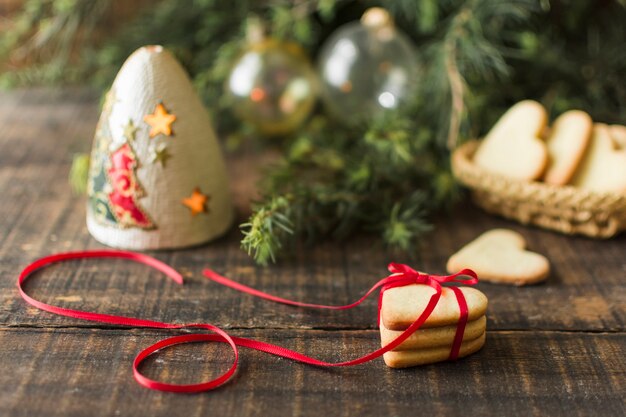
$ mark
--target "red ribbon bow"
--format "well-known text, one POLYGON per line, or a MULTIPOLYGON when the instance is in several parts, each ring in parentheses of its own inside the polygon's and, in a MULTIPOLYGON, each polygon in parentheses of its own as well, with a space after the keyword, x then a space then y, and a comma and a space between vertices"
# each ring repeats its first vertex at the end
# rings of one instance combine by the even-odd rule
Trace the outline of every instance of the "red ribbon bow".
MULTIPOLYGON (((29 265, 20 273, 17 284, 20 294, 26 302, 40 309, 59 315, 97 322, 136 327, 167 329, 197 328, 211 331, 215 334, 187 334, 164 339, 146 348, 137 355, 133 363, 133 374, 138 383, 147 388, 164 391, 192 393, 214 389, 226 383, 236 371, 239 356, 237 346, 246 347, 311 365, 327 367, 351 366, 363 363, 379 357, 402 343, 425 322, 434 309, 442 294, 442 283, 452 282, 473 285, 478 282, 476 274, 468 268, 452 276, 439 276, 422 274, 406 265, 391 263, 388 270, 393 274, 377 282, 364 296, 352 304, 343 306, 329 306, 297 302, 274 296, 237 283, 210 270, 205 270, 204 274, 207 278, 240 291, 269 300, 294 306, 340 310, 351 308, 360 304, 376 289, 381 288, 381 298, 384 291, 396 287, 414 284, 424 284, 433 287, 436 292, 432 295, 426 308, 422 313, 405 331, 389 344, 366 355, 349 361, 334 363, 325 362, 279 346, 255 340, 231 336, 216 326, 206 323, 174 324, 128 317, 81 311, 50 305, 34 299, 25 293, 23 286, 25 281, 32 273, 53 263, 74 259, 93 258, 122 258, 145 264, 160 271, 179 284, 183 283, 182 276, 172 268, 156 259, 140 253, 104 250, 63 253, 40 258, 29 265), (151 380, 140 373, 138 369, 143 360, 158 350, 173 345, 193 342, 218 342, 230 344, 234 354, 233 364, 224 374, 210 381, 194 384, 172 384, 151 380), (471 279, 457 279, 462 275, 468 275, 471 279)), ((455 293, 459 302, 461 314, 450 356, 451 361, 457 357, 467 319, 467 306, 462 293, 457 287, 450 287, 455 293)))
MULTIPOLYGON (((467 285, 474 285, 478 283, 478 278, 475 272, 470 269, 465 269, 455 274, 446 276, 432 275, 419 272, 405 264, 393 263, 388 264, 388 269, 392 274, 388 278, 396 277, 401 282, 408 282, 402 285, 408 285, 413 283, 418 284, 425 284, 431 286, 436 289, 440 287, 442 283, 457 283, 467 285)), ((402 286, 400 285, 393 285, 396 286, 402 286)))

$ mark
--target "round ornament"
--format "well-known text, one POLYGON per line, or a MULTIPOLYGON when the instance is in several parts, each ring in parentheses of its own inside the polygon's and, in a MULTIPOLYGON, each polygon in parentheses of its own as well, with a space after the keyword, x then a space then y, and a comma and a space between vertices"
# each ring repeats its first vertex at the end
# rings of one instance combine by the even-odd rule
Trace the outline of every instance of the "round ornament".
POLYGON ((226 82, 226 92, 229 97, 231 108, 238 117, 254 126, 260 133, 268 135, 283 135, 295 131, 309 116, 315 104, 316 96, 316 74, 304 52, 298 45, 273 39, 264 39, 252 42, 236 62, 226 82))
POLYGON ((349 23, 339 28, 322 47, 318 67, 321 80, 322 98, 326 108, 335 118, 348 124, 364 122, 389 110, 396 110, 416 93, 416 73, 417 59, 413 45, 407 36, 395 28, 391 17, 386 10, 379 8, 371 8, 366 11, 360 21, 349 23))

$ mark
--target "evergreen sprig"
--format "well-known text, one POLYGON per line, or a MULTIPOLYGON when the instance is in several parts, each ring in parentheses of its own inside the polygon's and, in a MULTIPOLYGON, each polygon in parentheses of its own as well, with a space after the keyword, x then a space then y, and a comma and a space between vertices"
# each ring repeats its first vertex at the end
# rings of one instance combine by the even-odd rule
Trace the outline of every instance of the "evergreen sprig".
POLYGON ((274 197, 270 201, 263 205, 255 208, 254 215, 252 215, 248 222, 241 225, 244 237, 241 243, 243 248, 260 264, 265 265, 270 261, 275 262, 277 253, 283 248, 284 241, 289 237, 293 236, 294 231, 291 219, 291 205, 286 197, 274 197))
POLYGON ((110 8, 112 0, 27 0, 24 4, 22 13, 17 16, 10 29, 0 35, 0 58, 5 57, 5 70, 0 72, 0 86, 5 87, 22 84, 53 84, 63 81, 77 81, 86 75, 80 67, 69 65, 74 51, 81 48, 91 40, 96 26, 110 8))
POLYGON ((406 113, 387 113, 370 126, 344 128, 321 116, 314 118, 306 129, 289 146, 282 161, 267 174, 261 186, 264 196, 255 208, 249 222, 242 226, 246 235, 241 245, 261 263, 266 263, 295 236, 314 242, 326 238, 343 239, 355 233, 366 232, 378 233, 385 245, 395 249, 413 250, 423 234, 431 229, 427 217, 432 211, 451 203, 455 184, 449 172, 446 152, 433 146, 428 130, 420 127, 406 113), (269 227, 274 224, 288 224, 290 233, 278 232, 269 227))

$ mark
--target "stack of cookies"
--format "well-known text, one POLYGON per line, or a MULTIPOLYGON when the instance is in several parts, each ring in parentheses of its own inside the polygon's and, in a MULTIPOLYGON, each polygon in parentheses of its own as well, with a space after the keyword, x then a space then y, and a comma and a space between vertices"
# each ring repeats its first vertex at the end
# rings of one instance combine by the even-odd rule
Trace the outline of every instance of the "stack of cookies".
POLYGON ((588 114, 579 110, 571 110, 560 115, 549 128, 547 111, 538 102, 527 100, 516 104, 504 114, 485 137, 474 156, 475 163, 485 170, 511 178, 528 181, 542 181, 554 185, 569 185, 596 192, 626 192, 626 126, 594 123, 588 114))
MULTIPOLYGON (((384 354, 385 363, 391 368, 401 368, 433 363, 447 360, 450 354, 460 316, 460 310, 456 296, 452 290, 444 287, 439 301, 432 313, 421 327, 399 346, 384 354)), ((382 300, 380 329, 382 346, 385 346, 394 340, 422 314, 435 291, 431 286, 414 284, 389 289, 384 292, 382 300)), ((479 350, 485 343, 487 298, 482 292, 470 287, 461 287, 468 307, 468 318, 458 356, 460 358, 471 354, 479 350)))

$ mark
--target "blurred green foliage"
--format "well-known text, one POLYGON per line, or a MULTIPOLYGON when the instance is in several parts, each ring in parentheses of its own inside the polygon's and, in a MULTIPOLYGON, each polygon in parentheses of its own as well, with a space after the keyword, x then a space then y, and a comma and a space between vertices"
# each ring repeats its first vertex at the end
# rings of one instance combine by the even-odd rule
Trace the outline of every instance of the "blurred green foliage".
POLYGON ((346 129, 325 117, 321 108, 303 129, 282 142, 283 159, 266 174, 260 188, 262 196, 244 230, 243 247, 262 264, 285 252, 289 240, 296 238, 314 242, 327 237, 343 238, 362 230, 376 232, 389 247, 411 251, 429 229, 428 214, 449 205, 459 192, 449 169, 449 149, 462 140, 482 134, 512 103, 527 98, 539 100, 555 115, 572 108, 584 109, 597 121, 623 124, 626 120, 626 6, 623 0, 395 0, 386 2, 323 0, 188 0, 162 0, 149 3, 135 18, 117 25, 110 33, 97 25, 108 17, 113 0, 27 0, 8 33, 0 37, 0 56, 5 57, 0 86, 43 84, 89 83, 105 90, 128 55, 144 44, 161 44, 173 51, 190 73, 207 106, 217 115, 218 131, 233 144, 250 135, 251 129, 232 118, 221 88, 235 57, 244 49, 246 20, 253 15, 263 20, 272 36, 299 42, 314 59, 321 44, 340 24, 357 19, 369 6, 384 5, 415 44, 419 55, 420 90, 410 108, 374 121, 368 126, 346 129))

